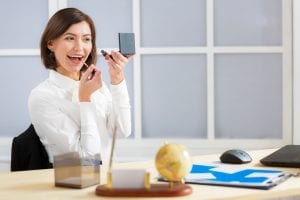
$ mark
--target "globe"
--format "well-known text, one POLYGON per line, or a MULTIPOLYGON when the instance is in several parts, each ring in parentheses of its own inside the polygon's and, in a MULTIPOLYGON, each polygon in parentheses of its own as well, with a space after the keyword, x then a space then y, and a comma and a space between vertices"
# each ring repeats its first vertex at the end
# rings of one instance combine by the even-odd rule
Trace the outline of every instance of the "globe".
POLYGON ((170 181, 182 181, 185 176, 190 172, 192 165, 191 157, 185 146, 180 144, 166 144, 161 147, 157 153, 155 158, 155 162, 156 168, 160 175, 170 181))

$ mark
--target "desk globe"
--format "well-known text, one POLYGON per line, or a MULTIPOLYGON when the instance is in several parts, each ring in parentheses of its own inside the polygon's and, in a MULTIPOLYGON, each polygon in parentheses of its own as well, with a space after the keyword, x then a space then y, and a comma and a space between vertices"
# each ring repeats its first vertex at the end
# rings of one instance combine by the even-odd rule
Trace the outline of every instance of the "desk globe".
POLYGON ((186 147, 180 144, 164 144, 159 150, 156 155, 155 162, 156 168, 160 175, 168 180, 172 182, 184 182, 183 179, 186 175, 190 172, 192 165, 191 157, 186 147))

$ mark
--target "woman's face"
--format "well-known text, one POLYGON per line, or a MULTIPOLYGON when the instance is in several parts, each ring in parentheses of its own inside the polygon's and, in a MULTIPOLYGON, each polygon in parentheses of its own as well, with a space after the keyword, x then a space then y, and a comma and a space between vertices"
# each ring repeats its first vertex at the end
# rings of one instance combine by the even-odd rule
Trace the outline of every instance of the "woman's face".
POLYGON ((87 59, 92 49, 92 38, 91 31, 90 27, 88 23, 84 21, 70 26, 68 30, 62 35, 58 38, 54 40, 48 42, 48 48, 54 53, 57 65, 56 71, 60 73, 73 79, 78 80, 79 78, 80 69, 82 68, 83 64, 87 59))

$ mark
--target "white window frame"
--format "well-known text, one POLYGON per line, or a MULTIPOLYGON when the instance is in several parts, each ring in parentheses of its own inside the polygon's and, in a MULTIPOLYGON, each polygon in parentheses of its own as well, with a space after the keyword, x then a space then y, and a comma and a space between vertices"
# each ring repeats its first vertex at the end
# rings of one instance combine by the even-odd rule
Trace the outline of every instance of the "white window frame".
POLYGON ((184 144, 188 147, 192 154, 202 154, 220 152, 226 149, 238 147, 238 148, 253 149, 273 148, 292 143, 292 66, 292 21, 290 13, 292 6, 292 0, 282 1, 282 18, 283 24, 282 31, 283 39, 282 46, 264 46, 214 47, 213 35, 213 15, 214 1, 206 1, 207 7, 207 47, 178 47, 166 48, 162 47, 156 48, 150 48, 140 47, 140 0, 133 0, 133 28, 136 35, 137 44, 137 53, 134 60, 134 91, 135 125, 134 129, 135 135, 133 139, 118 140, 118 152, 122 157, 130 155, 141 159, 154 156, 157 150, 165 141, 184 144), (278 53, 282 53, 283 75, 283 138, 281 139, 215 139, 214 109, 214 57, 215 53, 278 53), (142 138, 141 115, 142 117, 141 92, 141 56, 153 54, 207 54, 207 95, 208 139, 178 139, 170 138, 160 139, 142 138))

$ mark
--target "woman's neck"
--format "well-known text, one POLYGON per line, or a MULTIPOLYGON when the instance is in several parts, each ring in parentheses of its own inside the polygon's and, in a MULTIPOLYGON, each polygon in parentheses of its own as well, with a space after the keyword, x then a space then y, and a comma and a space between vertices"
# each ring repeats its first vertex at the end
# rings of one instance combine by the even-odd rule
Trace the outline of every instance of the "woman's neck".
POLYGON ((56 70, 57 72, 74 80, 78 81, 80 77, 80 72, 70 72, 66 70, 62 67, 57 67, 56 70))

